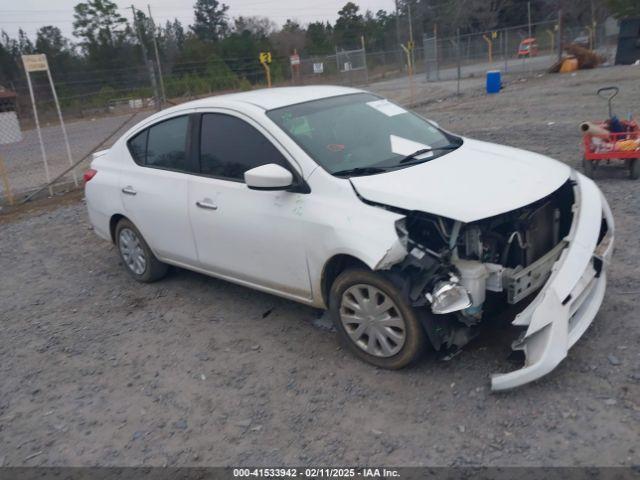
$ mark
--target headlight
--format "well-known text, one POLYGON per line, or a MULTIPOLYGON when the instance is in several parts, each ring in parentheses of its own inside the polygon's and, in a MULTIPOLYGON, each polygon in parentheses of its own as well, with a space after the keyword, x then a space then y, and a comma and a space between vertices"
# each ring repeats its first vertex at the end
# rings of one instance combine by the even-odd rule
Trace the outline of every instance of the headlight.
POLYGON ((436 284, 432 293, 426 294, 426 298, 431 302, 431 309, 434 314, 446 314, 465 309, 471 306, 472 302, 470 296, 465 288, 451 281, 441 281, 436 284))

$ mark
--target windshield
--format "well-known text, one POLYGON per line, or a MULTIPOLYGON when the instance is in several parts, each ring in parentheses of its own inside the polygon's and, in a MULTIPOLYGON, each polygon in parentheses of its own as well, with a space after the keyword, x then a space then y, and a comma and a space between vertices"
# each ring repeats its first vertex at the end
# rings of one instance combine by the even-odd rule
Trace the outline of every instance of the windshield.
POLYGON ((266 114, 319 164, 330 173, 340 175, 347 172, 348 176, 373 174, 396 168, 402 168, 429 160, 442 155, 461 144, 461 140, 440 130, 422 118, 386 100, 371 94, 362 93, 332 97, 271 110, 266 114))

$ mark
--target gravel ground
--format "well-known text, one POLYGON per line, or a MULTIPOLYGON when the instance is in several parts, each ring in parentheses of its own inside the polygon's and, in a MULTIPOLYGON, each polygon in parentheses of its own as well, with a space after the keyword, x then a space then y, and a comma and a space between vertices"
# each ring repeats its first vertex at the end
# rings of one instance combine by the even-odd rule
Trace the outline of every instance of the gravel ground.
MULTIPOLYGON (((508 361, 510 329, 496 329, 476 340, 447 363, 428 356, 416 367, 398 372, 377 370, 339 349, 335 333, 326 328, 317 310, 183 270, 175 270, 163 281, 150 285, 138 285, 125 273, 112 246, 98 239, 89 226, 80 195, 0 216, 0 320, 4 328, 0 350, 0 465, 292 465, 353 464, 434 465, 637 465, 640 461, 640 370, 638 309, 640 256, 639 183, 625 179, 626 172, 612 167, 601 170, 597 180, 610 202, 617 222, 617 245, 604 304, 593 325, 556 370, 541 381, 506 394, 489 393, 488 374, 514 368, 508 361)), ((623 67, 512 82, 501 94, 491 97, 470 93, 462 98, 437 102, 419 110, 452 131, 549 154, 574 166, 579 158, 578 121, 604 117, 606 105, 593 95, 597 87, 613 83, 621 86, 617 112, 640 111, 640 68, 623 67)))

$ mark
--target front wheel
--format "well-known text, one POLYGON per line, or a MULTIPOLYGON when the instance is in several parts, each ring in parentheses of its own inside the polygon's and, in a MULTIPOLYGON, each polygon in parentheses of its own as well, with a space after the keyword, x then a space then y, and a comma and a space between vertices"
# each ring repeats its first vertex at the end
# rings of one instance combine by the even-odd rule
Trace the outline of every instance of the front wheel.
POLYGON ((341 273, 333 283, 330 294, 330 314, 343 342, 359 358, 378 367, 389 369, 400 369, 416 361, 422 354, 425 348, 426 335, 415 311, 400 293, 396 286, 381 274, 363 269, 350 269, 341 273))

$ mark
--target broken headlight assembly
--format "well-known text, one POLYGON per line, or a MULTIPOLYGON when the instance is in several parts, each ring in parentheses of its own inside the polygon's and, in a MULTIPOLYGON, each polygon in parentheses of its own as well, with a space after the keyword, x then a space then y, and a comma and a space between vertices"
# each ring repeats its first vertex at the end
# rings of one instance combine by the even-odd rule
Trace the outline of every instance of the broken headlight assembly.
POLYGON ((436 284, 432 293, 426 293, 426 298, 431 304, 431 309, 434 314, 445 314, 454 312, 465 309, 471 306, 472 302, 469 294, 465 288, 452 280, 448 281, 441 281, 436 284))

